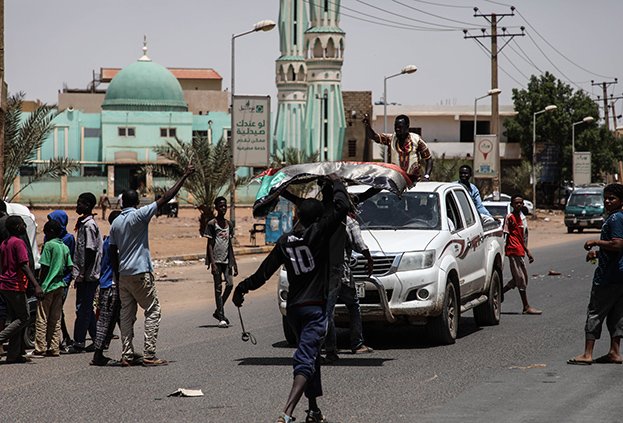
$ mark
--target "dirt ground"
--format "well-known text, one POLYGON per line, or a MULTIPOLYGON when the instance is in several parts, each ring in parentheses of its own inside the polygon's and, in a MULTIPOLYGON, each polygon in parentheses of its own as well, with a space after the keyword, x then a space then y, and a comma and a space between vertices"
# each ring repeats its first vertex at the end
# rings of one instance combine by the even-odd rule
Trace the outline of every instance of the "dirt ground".
MULTIPOLYGON (((214 295, 212 278, 201 260, 186 262, 164 260, 168 257, 184 255, 205 254, 206 239, 198 236, 198 211, 190 208, 182 208, 178 218, 159 217, 152 220, 150 227, 150 243, 152 255, 155 261, 155 274, 161 302, 165 313, 173 313, 179 310, 198 309, 206 310, 207 319, 211 319, 210 314, 214 307, 214 295)), ((579 249, 586 239, 599 237, 599 231, 588 231, 583 234, 567 234, 561 211, 549 211, 541 210, 537 212, 538 219, 528 219, 530 231, 530 249, 570 242, 577 242, 579 249)), ((256 221, 252 216, 250 207, 241 207, 236 209, 238 225, 237 235, 241 246, 249 246, 249 230, 256 221)), ((263 255, 238 257, 242 273, 233 280, 235 284, 254 271, 263 259, 263 255)), ((274 295, 278 278, 274 277, 254 295, 274 295)), ((47 215, 52 209, 34 209, 40 232, 47 215)), ((77 217, 73 210, 66 210, 70 218, 69 229, 74 227, 77 217)), ((103 234, 108 234, 109 224, 98 218, 103 234)), ((70 298, 66 306, 66 311, 70 311, 75 291, 71 289, 70 298)), ((258 234, 258 245, 264 245, 263 234, 258 234)), ((232 306, 229 302, 226 307, 229 313, 233 313, 232 306)), ((69 312, 70 321, 73 321, 73 313, 69 312)), ((41 243, 43 234, 38 234, 41 243)))
MULTIPOLYGON (((207 240, 199 235, 199 211, 193 208, 185 207, 180 209, 177 218, 170 218, 163 216, 152 219, 149 230, 151 251, 153 259, 162 259, 167 257, 200 254, 205 254, 207 240)), ((240 246, 251 246, 249 231, 255 223, 263 223, 263 220, 257 220, 252 217, 252 210, 250 206, 237 207, 235 211, 237 225, 236 236, 240 246)), ((54 209, 33 209, 38 225, 38 242, 40 246, 43 239, 42 228, 49 213, 54 209)), ((103 234, 108 234, 110 226, 107 221, 102 219, 101 210, 97 209, 97 222, 103 234)), ((65 209, 69 217, 68 231, 72 231, 76 223, 78 215, 71 209, 65 209)), ((264 245, 264 234, 257 234, 257 245, 264 245)), ((111 210, 108 210, 107 218, 111 210)))
MULTIPOLYGON (((205 254, 206 239, 199 236, 199 229, 198 222, 199 212, 193 208, 180 208, 178 218, 170 218, 163 216, 153 219, 150 228, 150 246, 153 259, 163 259, 174 256, 205 254)), ((547 246, 560 242, 564 242, 577 238, 577 234, 567 234, 564 224, 562 211, 554 211, 538 210, 536 219, 529 218, 528 223, 530 231, 530 248, 536 248, 542 246, 547 246)), ((252 246, 249 236, 249 231, 255 223, 265 223, 252 217, 252 210, 250 206, 236 207, 236 219, 237 223, 236 236, 241 247, 252 246)), ((43 238, 42 229, 43 224, 47 219, 47 215, 54 209, 34 209, 34 213, 39 226, 38 235, 38 241, 40 246, 43 238)), ((72 231, 78 218, 74 210, 66 210, 69 216, 68 230, 72 231)), ((109 225, 107 221, 101 219, 101 213, 98 209, 97 219, 103 234, 107 234, 109 230, 109 225)), ((264 245, 264 234, 257 234, 257 245, 264 245)), ((598 235, 598 231, 593 231, 598 235)))

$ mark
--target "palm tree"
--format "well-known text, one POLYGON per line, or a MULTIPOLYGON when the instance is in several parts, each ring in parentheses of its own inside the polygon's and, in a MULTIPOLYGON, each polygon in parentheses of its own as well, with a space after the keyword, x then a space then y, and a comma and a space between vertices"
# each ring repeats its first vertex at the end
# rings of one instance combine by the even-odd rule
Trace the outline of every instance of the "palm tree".
MULTIPOLYGON (((41 147, 54 126, 52 122, 57 114, 54 110, 54 106, 44 104, 39 106, 25 118, 23 117, 22 106, 24 95, 23 91, 9 96, 5 118, 4 167, 4 177, 2 189, 2 198, 8 198, 13 182, 19 174, 21 167, 33 165, 37 150, 41 147)), ((50 159, 47 163, 37 164, 35 174, 29 178, 28 182, 10 197, 9 202, 27 186, 46 177, 57 178, 79 169, 78 163, 74 160, 62 157, 50 159)))
POLYGON ((168 141, 166 145, 153 147, 155 152, 168 160, 171 164, 161 164, 152 166, 156 172, 172 180, 176 180, 180 178, 189 163, 194 165, 195 171, 186 181, 184 187, 193 198, 192 203, 200 210, 200 234, 204 233, 208 221, 214 216, 213 209, 214 199, 223 192, 223 188, 227 187, 227 191, 231 191, 231 178, 233 167, 229 144, 225 138, 212 145, 205 137, 194 137, 191 142, 185 142, 177 138, 173 141, 168 141))

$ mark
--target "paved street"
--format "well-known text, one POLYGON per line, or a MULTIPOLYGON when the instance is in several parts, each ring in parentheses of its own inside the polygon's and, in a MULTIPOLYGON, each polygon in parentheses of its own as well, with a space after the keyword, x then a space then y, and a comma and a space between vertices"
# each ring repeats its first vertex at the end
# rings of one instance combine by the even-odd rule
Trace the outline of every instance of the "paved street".
MULTIPOLYGON (((344 353, 338 364, 322 368, 326 396, 319 403, 330 422, 612 422, 621 420, 620 382, 623 375, 623 367, 614 365, 568 366, 565 360, 581 352, 583 344, 583 321, 594 267, 584 262, 582 246, 585 236, 576 235, 576 243, 532 250, 537 261, 530 268, 529 296, 533 305, 544 310, 543 316, 523 316, 517 291, 507 293, 500 327, 476 328, 470 312, 461 319, 460 339, 452 346, 432 346, 418 328, 367 328, 367 341, 376 350, 372 355, 356 356, 344 353), (549 269, 561 272, 562 276, 547 276, 549 269)), ((196 421, 273 422, 282 407, 291 383, 291 350, 283 342, 280 316, 277 310, 274 279, 269 285, 249 295, 242 310, 246 327, 258 339, 256 346, 240 341, 240 325, 232 305, 228 303, 228 314, 234 326, 228 329, 219 329, 211 315, 214 304, 193 302, 185 308, 165 310, 160 333, 159 355, 175 362, 160 368, 97 368, 89 366, 90 355, 65 356, 55 359, 42 359, 26 365, 1 365, 0 372, 1 421, 196 421), (182 388, 201 388, 206 396, 198 398, 167 398, 167 394, 182 388)), ((246 257, 241 260, 241 274, 248 274, 258 258, 246 257)), ((597 344, 596 355, 602 355, 607 349, 607 337, 597 344)), ((188 275, 206 270, 197 264, 184 269, 188 275)), ((304 421, 305 400, 294 414, 304 421)), ((119 355, 119 342, 114 340, 110 355, 119 355)), ((175 282, 183 291, 185 281, 175 282)))

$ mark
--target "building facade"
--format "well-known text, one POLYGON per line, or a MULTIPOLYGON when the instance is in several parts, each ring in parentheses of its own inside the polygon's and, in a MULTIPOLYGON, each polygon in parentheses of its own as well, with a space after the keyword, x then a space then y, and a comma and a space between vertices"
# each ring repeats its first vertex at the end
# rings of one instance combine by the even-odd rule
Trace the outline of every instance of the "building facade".
MULTIPOLYGON (((97 80, 86 90, 64 90, 59 95, 59 112, 53 122, 54 128, 37 153, 35 163, 42 163, 53 157, 65 157, 79 162, 80 170, 59 180, 49 179, 31 184, 20 193, 17 200, 23 202, 72 203, 81 192, 89 191, 99 196, 105 189, 112 198, 127 189, 137 189, 147 196, 152 196, 154 187, 163 187, 171 182, 153 174, 149 165, 168 163, 155 153, 153 148, 178 139, 188 142, 194 137, 200 137, 211 143, 228 136, 231 123, 227 109, 228 97, 221 89, 222 77, 213 69, 168 69, 150 59, 144 46, 142 57, 123 69, 103 68, 97 80), (98 85, 109 83, 105 90, 98 85)), ((36 169, 24 168, 14 183, 14 193, 22 188, 36 169)))

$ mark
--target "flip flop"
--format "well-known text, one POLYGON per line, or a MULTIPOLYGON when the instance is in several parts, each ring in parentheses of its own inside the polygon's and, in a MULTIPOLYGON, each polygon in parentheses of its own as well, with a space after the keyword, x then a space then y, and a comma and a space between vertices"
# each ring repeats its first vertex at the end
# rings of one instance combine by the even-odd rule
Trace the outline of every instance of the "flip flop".
POLYGON ((613 360, 610 356, 606 354, 594 360, 595 363, 604 364, 623 364, 623 360, 613 360))
POLYGON ((590 361, 578 360, 574 358, 570 358, 572 359, 567 360, 567 364, 574 365, 590 365, 593 363, 590 361))
POLYGON ((115 360, 110 358, 106 358, 105 360, 98 362, 94 360, 90 361, 90 365, 94 366, 105 367, 121 367, 122 365, 121 361, 115 360))

